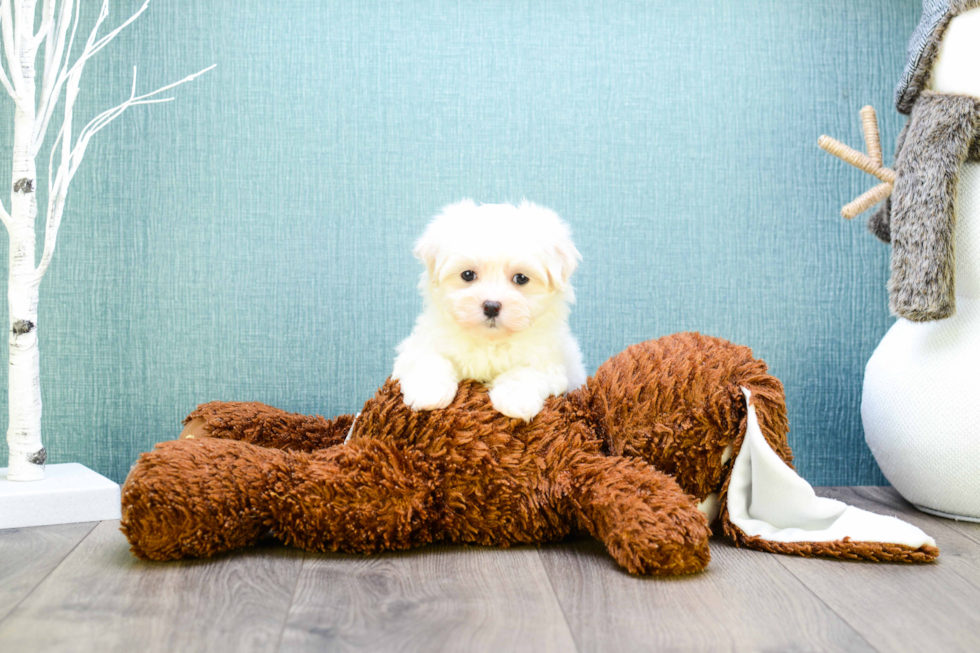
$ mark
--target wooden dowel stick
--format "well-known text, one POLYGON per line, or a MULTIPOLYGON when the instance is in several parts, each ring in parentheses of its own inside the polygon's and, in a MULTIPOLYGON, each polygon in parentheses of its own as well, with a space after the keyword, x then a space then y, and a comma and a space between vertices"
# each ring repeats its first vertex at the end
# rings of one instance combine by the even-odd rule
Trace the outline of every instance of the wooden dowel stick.
POLYGON ((841 215, 845 218, 850 220, 887 198, 892 192, 894 186, 890 183, 883 183, 876 186, 860 196, 853 201, 842 208, 841 215))
POLYGON ((874 108, 870 105, 863 107, 860 112, 868 156, 874 161, 879 168, 883 166, 882 150, 881 150, 879 129, 874 108))

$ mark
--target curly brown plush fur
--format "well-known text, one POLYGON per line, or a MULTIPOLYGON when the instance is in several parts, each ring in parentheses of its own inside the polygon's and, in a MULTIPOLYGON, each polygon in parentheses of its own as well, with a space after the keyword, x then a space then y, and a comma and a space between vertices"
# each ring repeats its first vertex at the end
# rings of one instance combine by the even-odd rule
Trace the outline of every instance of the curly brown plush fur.
MULTIPOLYGON (((138 557, 160 560, 207 556, 252 544, 270 530, 285 543, 316 551, 377 552, 443 542, 505 546, 556 541, 577 530, 599 538, 619 565, 636 574, 684 574, 702 570, 709 560, 707 520, 695 503, 723 487, 732 463, 721 461, 729 444, 737 450, 746 429, 746 404, 739 387, 750 388, 764 435, 775 451, 788 463, 787 426, 782 386, 746 348, 697 334, 679 334, 633 346, 604 364, 585 386, 565 396, 551 398, 531 424, 495 412, 484 386, 464 381, 451 405, 443 410, 415 412, 404 406, 398 383, 388 380, 357 416, 329 420, 285 413, 258 403, 214 403, 202 405, 187 418, 198 436, 163 443, 141 456, 124 484, 122 528, 138 557)), ((802 543, 795 553, 858 557, 862 554, 802 543)), ((766 548, 750 538, 734 539, 741 545, 766 548)), ((932 552, 919 550, 919 558, 936 557, 932 552)), ((903 547, 909 561, 915 552, 903 547)))

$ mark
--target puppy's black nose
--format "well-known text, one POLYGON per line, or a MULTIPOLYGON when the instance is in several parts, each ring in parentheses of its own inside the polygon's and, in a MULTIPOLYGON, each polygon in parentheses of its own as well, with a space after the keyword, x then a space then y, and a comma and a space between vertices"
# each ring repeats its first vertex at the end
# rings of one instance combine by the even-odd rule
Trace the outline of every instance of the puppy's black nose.
POLYGON ((501 308, 500 302, 492 301, 485 301, 483 304, 483 311, 487 318, 494 318, 498 316, 500 312, 501 308))

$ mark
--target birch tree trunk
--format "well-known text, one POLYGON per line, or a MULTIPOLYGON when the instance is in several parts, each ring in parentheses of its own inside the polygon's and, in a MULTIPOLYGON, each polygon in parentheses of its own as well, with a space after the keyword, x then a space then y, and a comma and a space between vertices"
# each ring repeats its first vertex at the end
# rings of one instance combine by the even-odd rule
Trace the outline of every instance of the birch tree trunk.
POLYGON ((0 35, 3 47, 0 53, 0 83, 15 104, 10 210, 9 215, 0 202, 0 218, 9 233, 8 321, 9 367, 8 386, 9 424, 6 438, 9 446, 8 481, 31 481, 43 479, 47 455, 41 439, 41 394, 37 329, 39 286, 53 256, 70 182, 76 173, 92 137, 131 106, 171 101, 172 97, 160 98, 158 94, 187 82, 212 69, 214 65, 146 94, 137 95, 135 67, 131 93, 126 101, 95 116, 76 135, 73 131, 74 108, 85 64, 145 11, 151 0, 145 0, 138 10, 109 33, 99 36, 99 30, 109 13, 109 0, 102 0, 101 11, 78 57, 72 58, 81 0, 42 0, 39 30, 35 33, 37 0, 0 0, 0 35), (36 264, 36 220, 38 215, 36 158, 45 142, 49 122, 58 106, 64 110, 61 125, 50 151, 44 244, 40 264, 36 264), (40 99, 36 97, 36 55, 44 43, 44 62, 40 99), (3 67, 3 58, 9 70, 9 78, 3 67))
MULTIPOLYGON (((9 423, 7 437, 9 452, 8 480, 29 481, 43 478, 46 453, 41 440, 41 400, 37 314, 40 279, 36 276, 35 263, 37 202, 36 197, 36 167, 33 149, 35 125, 35 53, 32 48, 33 22, 29 33, 23 28, 27 21, 17 20, 14 27, 18 33, 14 39, 20 64, 21 85, 20 100, 15 108, 9 243, 10 262, 8 284, 9 336, 8 398, 9 423)), ((36 0, 17 0, 17 15, 34 17, 36 0)))

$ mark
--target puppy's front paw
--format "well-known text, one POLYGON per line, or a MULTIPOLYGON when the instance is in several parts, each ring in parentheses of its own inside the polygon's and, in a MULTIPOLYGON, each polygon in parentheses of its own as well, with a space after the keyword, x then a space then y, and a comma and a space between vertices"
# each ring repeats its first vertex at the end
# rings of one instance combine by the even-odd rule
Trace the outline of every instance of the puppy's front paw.
POLYGON ((533 385, 511 381, 498 384, 493 387, 489 393, 492 404, 497 411, 509 417, 521 419, 529 423, 543 408, 544 402, 537 387, 533 385))
POLYGON ((414 410, 431 410, 445 408, 452 402, 457 392, 458 384, 453 379, 433 374, 428 375, 422 374, 416 374, 400 379, 400 384, 405 404, 414 410))

